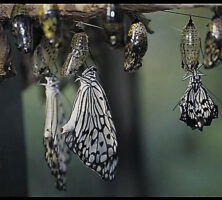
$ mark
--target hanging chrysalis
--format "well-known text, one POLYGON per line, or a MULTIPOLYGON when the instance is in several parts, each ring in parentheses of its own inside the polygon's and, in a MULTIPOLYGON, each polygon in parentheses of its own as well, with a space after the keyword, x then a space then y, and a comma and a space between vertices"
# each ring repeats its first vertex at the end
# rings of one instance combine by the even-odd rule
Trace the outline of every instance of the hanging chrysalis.
POLYGON ((105 21, 104 25, 103 25, 107 35, 108 41, 109 44, 114 47, 120 47, 124 46, 124 38, 123 19, 123 15, 120 11, 117 4, 107 4, 107 12, 105 21))
POLYGON ((58 48, 54 47, 53 45, 49 43, 48 39, 45 37, 44 36, 41 40, 41 41, 34 51, 33 59, 33 63, 34 67, 33 72, 36 76, 39 76, 41 74, 46 75, 50 73, 50 70, 49 70, 55 63, 58 56, 58 48))
POLYGON ((86 33, 83 29, 83 28, 79 26, 77 30, 74 34, 72 38, 71 45, 71 51, 68 55, 62 68, 61 73, 64 76, 70 76, 74 75, 83 64, 85 61, 87 57, 89 52, 88 37, 86 33))
POLYGON ((39 18, 40 22, 42 25, 42 27, 45 37, 48 38, 50 43, 54 45, 52 46, 59 47, 61 44, 61 23, 59 15, 59 8, 57 4, 43 4, 39 6, 39 18))
POLYGON ((16 75, 16 71, 15 70, 12 66, 10 54, 10 48, 7 36, 4 30, 1 21, 0 24, 0 50, 1 48, 0 55, 0 82, 1 82, 6 79, 13 77, 16 75))
POLYGON ((87 68, 77 80, 79 80, 81 85, 78 91, 77 96, 74 102, 73 109, 69 120, 62 128, 62 133, 65 134, 65 141, 68 146, 73 152, 77 154, 82 161, 89 167, 98 173, 103 179, 108 180, 113 180, 114 178, 118 161, 117 152, 117 142, 115 126, 114 126, 112 118, 109 104, 105 93, 102 87, 99 83, 96 78, 96 67, 92 66, 89 68, 87 68))
POLYGON ((30 16, 28 15, 28 11, 25 4, 15 4, 13 7, 11 15, 11 30, 13 35, 18 49, 23 49, 25 53, 29 53, 33 48, 33 39, 32 35, 33 35, 32 29, 32 25, 30 16))
POLYGON ((193 129, 198 129, 202 132, 203 126, 210 126, 213 119, 218 118, 218 106, 214 104, 213 100, 211 98, 207 93, 206 89, 202 86, 201 78, 201 74, 198 74, 197 70, 194 69, 193 73, 189 76, 190 78, 188 88, 186 91, 179 104, 181 115, 180 120, 184 122, 193 129))
POLYGON ((65 143, 65 136, 61 134, 60 130, 65 121, 64 116, 63 106, 62 106, 59 88, 59 82, 57 78, 53 75, 50 76, 46 77, 47 83, 41 85, 44 85, 46 89, 46 114, 44 132, 43 142, 45 149, 45 158, 53 176, 57 177, 56 178, 56 188, 59 190, 66 190, 66 180, 65 176, 67 171, 67 166, 70 159, 70 154, 68 148, 65 143))
POLYGON ((192 72, 193 70, 198 68, 198 63, 199 65, 198 59, 199 61, 200 43, 200 37, 198 31, 193 23, 191 16, 190 19, 188 23, 183 30, 180 44, 180 48, 182 60, 182 68, 186 71, 190 71, 192 72))
POLYGON ((208 25, 208 31, 205 42, 204 59, 204 67, 207 69, 212 68, 220 64, 222 60, 222 6, 217 6, 219 7, 215 7, 214 12, 215 13, 211 21, 208 25))
POLYGON ((146 52, 148 48, 147 31, 145 25, 141 22, 136 19, 131 25, 128 32, 127 40, 125 48, 125 54, 124 67, 124 71, 131 72, 132 72, 138 69, 142 66, 142 59, 146 52))

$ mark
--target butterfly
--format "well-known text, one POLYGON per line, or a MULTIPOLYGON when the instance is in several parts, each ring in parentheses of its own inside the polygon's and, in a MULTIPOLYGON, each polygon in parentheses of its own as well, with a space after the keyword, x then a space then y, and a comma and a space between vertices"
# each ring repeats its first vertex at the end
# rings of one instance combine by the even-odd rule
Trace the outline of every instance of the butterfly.
POLYGON ((201 131, 203 130, 203 126, 210 126, 211 123, 213 119, 218 118, 218 106, 214 104, 213 100, 211 98, 207 93, 206 89, 202 86, 201 77, 195 69, 194 71, 190 77, 188 88, 186 91, 179 104, 181 115, 180 120, 184 122, 193 129, 198 129, 201 131))
POLYGON ((70 161, 70 153, 65 143, 65 139, 64 135, 60 134, 61 128, 65 121, 64 116, 63 108, 61 103, 60 94, 58 86, 59 82, 55 76, 49 76, 45 78, 48 82, 41 85, 44 85, 46 89, 46 116, 45 120, 44 133, 43 142, 45 149, 45 158, 53 176, 57 177, 56 178, 56 186, 58 190, 66 190, 66 183, 65 174, 66 176, 68 162, 70 161))
POLYGON ((65 141, 67 145, 74 153, 78 155, 81 160, 89 167, 95 171, 100 175, 102 179, 107 180, 113 180, 114 178, 118 161, 117 150, 117 144, 116 131, 111 114, 111 112, 107 97, 101 85, 96 79, 96 67, 92 66, 87 68, 77 80, 79 80, 81 85, 77 92, 77 96, 74 102, 73 109, 69 120, 62 128, 62 133, 65 134, 65 141))

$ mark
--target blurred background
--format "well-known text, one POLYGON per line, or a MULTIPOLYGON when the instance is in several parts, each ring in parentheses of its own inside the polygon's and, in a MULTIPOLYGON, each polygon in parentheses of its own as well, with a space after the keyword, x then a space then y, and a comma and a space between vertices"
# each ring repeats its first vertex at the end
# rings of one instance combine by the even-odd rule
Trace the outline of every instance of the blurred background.
MULTIPOLYGON (((181 31, 188 22, 189 17, 159 11, 159 12, 144 14, 151 20, 150 27, 156 33, 148 35, 148 50, 143 60, 143 66, 135 73, 124 72, 122 66, 124 50, 111 48, 105 41, 105 36, 103 31, 91 28, 89 32, 90 46, 99 68, 98 77, 105 90, 111 106, 113 118, 117 131, 117 137, 119 144, 119 162, 115 180, 111 182, 105 182, 94 172, 85 166, 73 153, 67 175, 67 191, 63 192, 57 191, 54 183, 55 179, 51 174, 44 157, 43 138, 43 131, 45 111, 44 88, 35 83, 31 84, 20 93, 16 88, 22 88, 21 81, 21 75, 2 83, 0 90, 5 91, 0 95, 1 109, 5 109, 0 117, 2 143, 0 163, 6 162, 5 166, 0 164, 0 174, 8 174, 0 189, 0 194, 5 195, 34 196, 38 197, 45 196, 131 196, 154 196, 158 197, 177 196, 222 196, 222 133, 221 104, 209 93, 219 107, 219 118, 212 121, 211 127, 204 127, 203 132, 193 130, 180 120, 180 114, 178 106, 173 112, 173 107, 177 104, 188 85, 188 80, 181 81, 185 73, 181 66, 181 59, 179 47, 181 35, 181 31), (21 98, 18 104, 12 106, 13 98, 21 98), (8 130, 18 126, 19 133, 8 130), (8 156, 7 152, 12 150, 15 158, 8 156), (10 123, 11 118, 16 118, 15 124, 10 123), (18 157, 20 149, 24 158, 18 157), (11 87, 15 92, 10 92, 11 87), (22 168, 22 173, 17 171, 22 168), (22 184, 23 188, 19 189, 22 184)), ((211 70, 202 70, 207 76, 202 77, 203 84, 222 101, 221 82, 222 70, 220 66, 211 70)), ((67 119, 70 115, 72 104, 76 95, 77 85, 70 79, 62 90, 67 119)), ((201 36, 202 46, 204 45, 209 20, 193 17, 193 21, 201 36)), ((192 9, 179 9, 174 11, 209 17, 213 17, 213 12, 208 8, 194 8, 192 9)), ((14 62, 18 62, 18 52, 14 51, 14 62)))

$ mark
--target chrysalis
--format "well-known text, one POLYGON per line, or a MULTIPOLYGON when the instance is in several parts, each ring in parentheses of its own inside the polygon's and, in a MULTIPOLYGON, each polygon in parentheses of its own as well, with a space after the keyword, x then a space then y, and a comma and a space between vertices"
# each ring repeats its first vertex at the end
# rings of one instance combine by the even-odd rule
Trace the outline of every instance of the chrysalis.
POLYGON ((52 46, 59 47, 61 44, 61 23, 59 15, 59 8, 57 4, 41 4, 39 8, 39 18, 41 25, 42 23, 42 28, 46 38, 48 38, 50 43, 54 45, 52 46))
POLYGON ((138 69, 142 66, 142 59, 146 52, 148 48, 147 32, 146 28, 143 23, 139 21, 136 19, 131 25, 128 32, 127 42, 125 48, 125 55, 124 66, 124 70, 128 72, 132 72, 138 69))
POLYGON ((191 71, 192 72, 193 70, 198 68, 198 63, 199 65, 198 59, 199 61, 200 43, 200 37, 198 31, 193 23, 191 16, 190 19, 188 23, 183 30, 180 44, 180 48, 182 60, 182 68, 187 71, 191 71))
POLYGON ((67 166, 70 159, 70 154, 68 148, 65 143, 65 136, 61 134, 60 130, 65 121, 63 107, 61 101, 60 92, 58 86, 59 82, 56 77, 52 75, 52 76, 45 77, 47 83, 41 85, 45 85, 46 91, 46 114, 44 132, 43 142, 45 149, 45 158, 53 176, 57 177, 56 178, 56 186, 58 190, 66 190, 66 181, 65 177, 67 170, 67 166))
POLYGON ((34 51, 33 59, 33 63, 34 67, 33 72, 36 76, 38 76, 41 74, 46 75, 51 72, 50 71, 49 69, 54 65, 56 60, 58 56, 58 48, 56 48, 52 45, 49 42, 47 38, 43 37, 41 41, 34 51))
POLYGON ((183 121, 189 126, 193 129, 198 129, 202 132, 203 126, 210 126, 211 123, 213 119, 218 118, 218 106, 214 104, 213 100, 211 98, 207 93, 206 89, 202 86, 201 77, 195 69, 192 75, 191 75, 188 88, 181 100, 179 104, 181 115, 180 120, 183 121))
POLYGON ((15 40, 18 49, 23 49, 25 53, 32 51, 33 47, 33 36, 32 38, 33 33, 32 31, 33 29, 30 16, 28 15, 28 11, 25 4, 15 4, 12 10, 11 17, 11 30, 15 40))
POLYGON ((0 50, 1 48, 0 55, 0 82, 1 82, 6 79, 13 77, 16 75, 16 71, 15 70, 12 66, 10 54, 10 47, 9 45, 7 36, 3 28, 2 23, 0 23, 0 50))
POLYGON ((104 28, 106 32, 109 44, 114 47, 120 47, 124 46, 124 38, 123 19, 123 15, 120 11, 117 4, 107 4, 107 12, 105 21, 104 26, 104 28))
POLYGON ((63 65, 61 73, 64 76, 70 76, 76 74, 77 70, 78 72, 79 67, 81 67, 85 61, 88 55, 89 51, 88 41, 88 37, 85 31, 80 27, 79 26, 77 32, 74 33, 71 43, 71 51, 68 55, 64 64, 63 65))
POLYGON ((208 31, 205 42, 204 61, 204 67, 207 69, 212 68, 220 64, 222 60, 222 6, 219 6, 215 8, 215 13, 211 21, 208 25, 208 31))
POLYGON ((96 79, 96 69, 93 65, 89 68, 87 68, 77 80, 79 80, 81 85, 78 91, 77 96, 74 103, 73 108, 69 121, 62 127, 62 131, 65 135, 65 141, 68 146, 72 151, 78 155, 81 160, 85 163, 85 165, 91 168, 99 174, 103 179, 108 180, 113 180, 114 178, 118 161, 117 152, 117 142, 115 126, 114 126, 108 101, 104 91, 102 87, 96 79))

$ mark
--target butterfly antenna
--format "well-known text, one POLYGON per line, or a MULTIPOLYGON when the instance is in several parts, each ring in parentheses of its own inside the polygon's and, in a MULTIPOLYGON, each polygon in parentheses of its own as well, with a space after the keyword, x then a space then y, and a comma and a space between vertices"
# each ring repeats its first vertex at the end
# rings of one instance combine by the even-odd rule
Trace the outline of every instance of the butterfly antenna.
POLYGON ((180 101, 178 101, 178 103, 174 106, 172 110, 174 111, 177 107, 179 105, 180 101))

